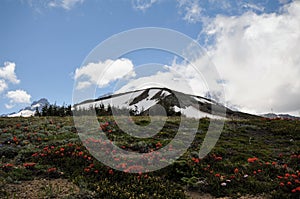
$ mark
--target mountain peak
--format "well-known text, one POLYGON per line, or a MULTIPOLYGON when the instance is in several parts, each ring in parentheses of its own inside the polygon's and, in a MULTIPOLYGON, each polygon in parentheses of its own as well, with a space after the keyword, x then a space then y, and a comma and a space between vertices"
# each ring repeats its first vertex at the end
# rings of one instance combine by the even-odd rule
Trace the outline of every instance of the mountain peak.
POLYGON ((41 98, 40 100, 32 102, 32 104, 31 105, 20 110, 16 113, 17 112, 7 114, 1 116, 8 117, 29 117, 34 115, 37 108, 41 113, 42 108, 45 106, 50 104, 48 100, 45 98, 41 98))
POLYGON ((79 110, 87 110, 93 107, 99 107, 104 104, 104 108, 110 106, 121 109, 126 109, 131 110, 140 115, 145 115, 149 114, 150 109, 154 112, 158 106, 157 105, 164 107, 167 112, 167 115, 178 115, 182 114, 190 118, 201 118, 206 117, 218 119, 223 119, 227 117, 236 117, 240 118, 259 117, 256 116, 232 110, 213 100, 208 98, 203 97, 185 93, 165 88, 154 87, 152 88, 148 88, 109 95, 101 98, 93 99, 86 100, 73 106, 79 110))
POLYGON ((38 104, 42 104, 47 105, 45 104, 50 104, 48 100, 45 98, 41 98, 40 100, 32 102, 31 106, 33 106, 38 104))

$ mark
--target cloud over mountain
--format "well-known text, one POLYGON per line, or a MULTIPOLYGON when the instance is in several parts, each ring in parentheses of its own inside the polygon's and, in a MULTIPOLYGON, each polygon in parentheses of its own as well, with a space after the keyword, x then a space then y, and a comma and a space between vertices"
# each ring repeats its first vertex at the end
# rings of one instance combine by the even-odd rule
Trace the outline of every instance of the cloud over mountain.
POLYGON ((134 76, 134 73, 132 73, 133 69, 133 64, 130 59, 122 58, 121 59, 115 60, 111 60, 109 59, 105 61, 100 61, 97 63, 90 63, 80 68, 76 69, 74 77, 78 82, 76 89, 80 90, 88 87, 92 85, 93 84, 99 86, 97 87, 102 87, 106 86, 111 82, 121 78, 123 78, 127 76, 134 76))
POLYGON ((31 95, 26 92, 27 91, 21 90, 17 90, 13 91, 8 91, 6 95, 7 98, 9 98, 9 104, 5 104, 6 108, 11 108, 15 106, 15 104, 26 104, 30 103, 30 101, 31 95))
POLYGON ((300 64, 300 56, 299 52, 300 40, 300 2, 296 1, 289 4, 285 5, 279 13, 261 14, 257 14, 253 12, 247 12, 240 16, 231 17, 218 15, 205 29, 202 33, 208 36, 208 44, 211 43, 207 48, 209 54, 225 82, 226 94, 227 100, 234 104, 238 105, 243 109, 248 111, 263 112, 267 112, 272 109, 277 112, 290 112, 300 110, 299 97, 300 99, 300 72, 299 68, 300 64))
POLYGON ((4 91, 4 90, 8 88, 8 83, 11 83, 16 84, 20 83, 20 81, 17 77, 15 73, 15 70, 16 64, 12 62, 5 62, 3 67, 0 67, 0 93, 4 91))

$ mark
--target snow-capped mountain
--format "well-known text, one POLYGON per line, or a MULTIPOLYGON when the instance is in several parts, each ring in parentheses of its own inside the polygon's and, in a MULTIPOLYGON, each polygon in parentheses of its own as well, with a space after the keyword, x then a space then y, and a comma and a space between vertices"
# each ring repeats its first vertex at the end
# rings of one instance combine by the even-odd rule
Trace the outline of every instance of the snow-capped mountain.
POLYGON ((37 108, 41 113, 42 108, 46 105, 49 105, 49 103, 47 99, 43 98, 37 101, 34 101, 30 106, 26 107, 25 108, 20 110, 20 111, 16 113, 12 113, 4 115, 2 116, 9 117, 29 117, 34 115, 37 108))
POLYGON ((293 116, 288 114, 278 114, 272 113, 268 113, 266 114, 260 115, 266 118, 273 119, 283 119, 296 120, 300 120, 300 117, 293 116))
POLYGON ((246 118, 253 117, 259 117, 252 115, 236 111, 229 109, 213 100, 206 98, 194 95, 187 94, 165 88, 148 88, 146 89, 138 90, 130 92, 122 93, 115 94, 103 97, 93 100, 87 100, 78 104, 74 104, 74 109, 76 110, 88 109, 92 107, 98 107, 102 104, 107 107, 109 105, 120 109, 124 108, 133 110, 137 113, 143 115, 148 114, 150 109, 156 109, 155 105, 160 105, 167 109, 180 113, 188 117, 193 118, 201 118, 206 117, 218 119, 232 117, 246 118))

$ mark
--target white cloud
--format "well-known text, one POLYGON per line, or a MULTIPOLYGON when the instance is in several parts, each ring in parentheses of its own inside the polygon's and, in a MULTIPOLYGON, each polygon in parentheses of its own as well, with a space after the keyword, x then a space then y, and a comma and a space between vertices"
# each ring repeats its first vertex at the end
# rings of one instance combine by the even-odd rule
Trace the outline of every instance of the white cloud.
POLYGON ((0 67, 0 93, 1 93, 8 88, 8 83, 11 83, 16 84, 20 83, 20 81, 17 77, 15 73, 15 67, 16 67, 15 63, 11 62, 4 62, 4 66, 2 67, 0 67))
POLYGON ((249 3, 245 3, 244 5, 243 3, 243 8, 251 10, 263 12, 265 9, 263 6, 261 6, 249 3))
POLYGON ((15 63, 11 62, 5 62, 3 67, 0 67, 0 79, 2 79, 10 81, 12 83, 17 84, 21 81, 19 80, 18 80, 16 75, 15 72, 15 65, 16 67, 15 63))
POLYGON ((243 15, 234 17, 218 16, 206 27, 204 32, 213 39, 215 43, 208 48, 208 52, 216 66, 226 83, 226 98, 230 103, 238 105, 244 110, 256 112, 268 112, 272 109, 277 112, 288 112, 300 110, 300 56, 299 52, 300 40, 300 2, 296 1, 284 6, 282 13, 258 14, 251 12, 244 13, 243 15))
POLYGON ((77 83, 76 89, 82 89, 86 88, 92 84, 97 85, 100 87, 103 87, 107 85, 111 82, 125 77, 133 76, 135 75, 133 71, 133 64, 130 60, 125 58, 122 58, 114 61, 109 59, 103 62, 94 63, 90 63, 78 69, 76 69, 74 77, 78 84, 77 83))
MULTIPOLYGON (((154 87, 163 87, 182 92, 202 96, 204 96, 210 92, 210 89, 217 90, 218 86, 216 88, 216 77, 210 69, 211 63, 207 56, 205 56, 196 60, 191 63, 187 62, 176 63, 176 58, 170 66, 166 65, 160 68, 156 68, 156 73, 147 76, 148 68, 139 68, 139 72, 144 76, 135 77, 128 80, 128 83, 115 92, 120 93, 147 88, 154 87)), ((188 59, 194 56, 186 55, 184 55, 188 59)))
POLYGON ((0 80, 0 93, 1 93, 6 89, 7 89, 8 86, 7 85, 5 81, 1 79, 0 80))
POLYGON ((278 0, 280 4, 285 4, 289 2, 291 0, 278 0))
MULTIPOLYGON (((0 67, 0 93, 1 93, 8 88, 8 83, 18 84, 20 81, 17 77, 15 73, 15 70, 16 64, 12 62, 5 62, 3 67, 0 67)), ((4 106, 8 109, 14 108, 13 107, 17 104, 30 103, 30 99, 31 97, 26 91, 20 90, 16 90, 14 91, 8 91, 5 96, 9 99, 9 103, 4 106)))
POLYGON ((194 23, 198 22, 202 20, 202 8, 201 8, 198 0, 179 0, 178 3, 179 8, 183 9, 183 11, 182 11, 184 16, 183 17, 184 20, 190 23, 194 23))
POLYGON ((87 81, 81 81, 79 82, 78 83, 78 84, 76 88, 77 89, 79 90, 87 88, 91 86, 93 84, 91 82, 87 81))
POLYGON ((81 4, 85 1, 83 0, 52 0, 48 2, 48 6, 51 7, 60 7, 66 10, 70 10, 71 9, 75 6, 77 5, 75 4, 81 4))
POLYGON ((132 0, 132 2, 133 8, 139 10, 144 11, 151 7, 154 4, 159 0, 132 0))
POLYGON ((30 103, 30 101, 31 95, 26 92, 27 91, 21 90, 17 90, 13 91, 8 91, 6 95, 6 96, 9 100, 9 104, 5 104, 6 108, 11 108, 15 106, 17 104, 26 104, 30 103))
MULTIPOLYGON (((159 71, 154 75, 143 77, 138 78, 132 80, 127 84, 115 92, 117 93, 121 93, 129 91, 154 87, 163 87, 186 93, 196 93, 205 94, 205 92, 204 92, 206 88, 202 81, 198 79, 193 75, 193 77, 189 79, 179 71, 176 71, 176 69, 179 69, 179 66, 175 67, 173 66, 167 71, 163 72, 159 71), (197 85, 198 86, 193 86, 193 85, 197 85)), ((183 71, 186 67, 181 65, 183 71)))
POLYGON ((16 105, 12 104, 5 104, 5 108, 8 109, 10 109, 14 107, 16 105))
MULTIPOLYGON (((192 68, 191 64, 173 64, 168 71, 163 72, 159 72, 153 75, 132 80, 116 92, 121 92, 150 87, 154 85, 161 85, 176 90, 203 95, 208 92, 217 93, 220 91, 214 89, 213 83, 209 83, 210 88, 206 88, 205 79, 221 82, 225 87, 225 95, 229 105, 237 107, 243 111, 255 113, 261 113, 273 111, 281 113, 291 113, 300 111, 300 56, 299 52, 300 40, 300 2, 298 1, 284 6, 280 13, 258 14, 254 12, 247 12, 238 16, 218 16, 211 19, 211 23, 206 25, 202 34, 206 34, 212 43, 206 47, 212 61, 216 66, 220 74, 222 79, 215 79, 214 74, 211 74, 208 67, 205 67, 207 61, 201 57, 193 61, 194 65, 200 66, 200 71, 205 75, 204 79, 199 79, 199 75, 192 68)), ((263 10, 263 7, 251 8, 263 10)), ((180 1, 183 5, 188 1, 180 1)))
POLYGON ((232 9, 234 7, 230 4, 233 3, 231 0, 208 0, 208 2, 210 5, 211 6, 216 6, 221 9, 224 10, 232 9))

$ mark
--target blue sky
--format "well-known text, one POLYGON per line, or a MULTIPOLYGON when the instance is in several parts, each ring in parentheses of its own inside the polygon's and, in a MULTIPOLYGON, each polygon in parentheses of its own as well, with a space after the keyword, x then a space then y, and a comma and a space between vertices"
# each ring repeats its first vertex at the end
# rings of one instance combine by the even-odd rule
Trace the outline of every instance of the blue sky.
MULTIPOLYGON (((34 101, 44 97, 53 103, 61 104, 66 103, 71 105, 74 82, 74 76, 88 54, 101 42, 113 35, 133 28, 152 27, 159 27, 172 29, 180 32, 196 40, 206 49, 224 80, 227 99, 228 104, 239 109, 255 113, 268 112, 272 110, 279 112, 287 112, 297 114, 300 110, 299 104, 294 98, 300 97, 299 69, 300 60, 293 45, 299 44, 298 12, 300 2, 284 0, 267 0, 263 1, 253 0, 242 1, 214 0, 196 1, 176 0, 109 0, 105 1, 85 0, 4 0, 0 2, 0 114, 16 111, 34 101), (267 46, 274 50, 265 52, 264 57, 259 57, 263 53, 255 54, 267 46), (254 37, 260 37, 260 43, 250 42, 254 37), (270 58, 268 63, 261 64, 264 60, 270 58), (240 46, 241 50, 236 50, 236 46, 240 46), (262 70, 265 75, 260 77, 262 70), (272 30, 275 34, 269 35, 272 30), (281 21, 285 16, 287 20, 281 21), (230 49, 235 45, 235 50, 230 49)), ((167 53, 145 51, 124 55, 126 59, 130 60, 134 68, 138 65, 150 62, 160 62, 167 65, 172 65, 174 56, 167 53)), ((110 84, 103 87, 99 86, 99 94, 107 92, 112 88, 110 84)))

